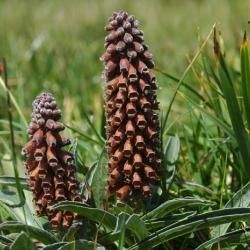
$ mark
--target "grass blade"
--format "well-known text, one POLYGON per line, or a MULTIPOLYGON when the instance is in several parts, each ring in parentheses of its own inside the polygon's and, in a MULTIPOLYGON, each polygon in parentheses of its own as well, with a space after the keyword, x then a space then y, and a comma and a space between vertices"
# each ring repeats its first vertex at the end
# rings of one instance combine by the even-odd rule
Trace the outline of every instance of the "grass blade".
POLYGON ((103 138, 99 133, 90 119, 85 110, 84 110, 83 114, 87 122, 94 133, 98 139, 100 143, 104 144, 105 142, 103 138))
POLYGON ((104 144, 99 141, 92 138, 84 133, 78 130, 80 129, 76 128, 75 128, 71 126, 67 125, 64 126, 68 128, 71 130, 75 133, 79 134, 81 136, 85 139, 90 141, 101 146, 104 146, 102 145, 104 144))
MULTIPOLYGON (((191 93, 197 97, 203 102, 206 102, 206 99, 197 91, 191 86, 187 83, 183 81, 182 82, 182 86, 191 93)), ((169 74, 158 68, 155 68, 155 71, 160 73, 164 76, 178 83, 181 80, 174 76, 173 76, 170 74, 169 74)), ((211 107, 210 103, 207 103, 208 106, 211 107)))
MULTIPOLYGON (((13 207, 17 206, 23 206, 25 203, 25 198, 24 193, 21 186, 19 179, 19 175, 17 165, 17 159, 15 145, 15 137, 14 133, 13 120, 11 106, 11 98, 10 93, 9 91, 6 91, 7 105, 7 111, 9 123, 9 127, 11 144, 12 158, 12 162, 15 178, 16 182, 16 186, 18 194, 20 200, 19 204, 13 205, 13 207)), ((7 65, 6 61, 7 60, 3 59, 4 79, 4 85, 6 89, 7 90, 9 90, 8 84, 7 65)))
POLYGON ((246 118, 248 126, 249 134, 250 132, 250 69, 249 56, 249 52, 248 50, 249 46, 246 35, 246 31, 244 34, 243 42, 241 46, 241 52, 240 50, 241 56, 240 55, 241 61, 241 65, 242 85, 242 92, 245 109, 246 118))
POLYGON ((192 66, 202 51, 206 45, 210 37, 213 33, 213 32, 215 25, 215 23, 212 27, 212 28, 204 41, 198 50, 190 63, 184 72, 179 81, 176 88, 174 93, 170 101, 169 106, 169 107, 165 116, 163 120, 162 127, 162 133, 164 133, 166 126, 169 115, 173 104, 179 89, 181 86, 187 74, 192 67, 192 66))
POLYGON ((28 127, 28 124, 24 115, 15 98, 12 94, 6 87, 4 82, 2 78, 0 76, 0 85, 4 90, 10 97, 10 99, 13 105, 17 111, 23 123, 26 128, 28 127))
POLYGON ((244 163, 245 169, 245 176, 250 177, 250 142, 245 129, 242 117, 237 99, 235 90, 233 86, 233 82, 230 75, 225 59, 220 50, 219 44, 216 37, 216 29, 214 32, 214 43, 215 53, 218 59, 219 65, 220 87, 226 101, 230 118, 234 131, 236 140, 237 140, 242 159, 244 163))

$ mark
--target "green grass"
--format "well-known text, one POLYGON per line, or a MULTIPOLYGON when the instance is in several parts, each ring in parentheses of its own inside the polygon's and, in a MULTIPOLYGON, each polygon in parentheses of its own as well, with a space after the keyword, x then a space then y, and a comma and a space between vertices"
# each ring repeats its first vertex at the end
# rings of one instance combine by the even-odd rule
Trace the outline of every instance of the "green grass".
MULTIPOLYGON (((200 249, 208 249, 209 244, 214 244, 212 249, 246 249, 250 241, 247 219, 250 213, 248 207, 250 203, 249 191, 250 137, 250 97, 249 86, 250 82, 249 49, 246 38, 242 41, 245 29, 249 34, 249 13, 250 3, 244 0, 156 1, 142 0, 138 1, 112 0, 100 1, 74 0, 36 1, 0 0, 0 57, 6 58, 8 64, 9 86, 9 96, 11 103, 12 127, 15 135, 12 139, 9 122, 6 87, 1 77, 0 82, 0 219, 0 249, 7 245, 15 249, 21 240, 31 236, 45 245, 56 244, 53 249, 67 249, 88 247, 93 250, 98 244, 110 247, 134 249, 141 247, 159 247, 159 249, 194 249, 200 245, 200 249), (116 204, 108 211, 104 211, 102 201, 105 195, 103 191, 106 159, 103 153, 104 142, 103 133, 103 92, 104 80, 102 76, 103 65, 99 59, 104 51, 103 42, 105 34, 104 25, 113 11, 121 9, 127 10, 138 18, 145 35, 145 40, 153 53, 156 66, 155 72, 160 86, 158 94, 161 105, 163 173, 161 183, 163 193, 156 189, 155 197, 138 213, 128 206, 116 204), (91 186, 95 207, 84 207, 80 204, 71 203, 59 204, 60 209, 68 209, 84 215, 89 221, 89 232, 80 233, 74 228, 64 234, 46 231, 46 220, 35 218, 30 193, 27 189, 20 151, 27 140, 26 130, 30 117, 32 100, 42 91, 52 92, 63 112, 63 120, 67 127, 66 133, 74 142, 72 149, 77 155, 79 179, 85 181, 82 192, 87 199, 91 186), (216 22, 217 38, 213 41, 213 27, 216 22), (26 198, 25 205, 16 207, 23 199, 23 191, 26 198), (215 43, 219 52, 215 55, 213 49, 215 43), (68 243, 77 238, 76 243, 68 243), (17 175, 23 178, 17 180, 17 175)), ((34 244, 29 240, 29 249, 34 244)))

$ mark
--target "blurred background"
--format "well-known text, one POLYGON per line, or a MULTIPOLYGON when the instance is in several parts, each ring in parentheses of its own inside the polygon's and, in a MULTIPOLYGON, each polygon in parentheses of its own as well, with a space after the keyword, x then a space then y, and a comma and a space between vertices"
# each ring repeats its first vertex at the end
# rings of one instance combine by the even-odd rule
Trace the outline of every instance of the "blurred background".
MULTIPOLYGON (((250 0, 192 0, 187 1, 175 0, 159 0, 155 1, 145 0, 134 1, 124 0, 70 0, 45 0, 41 1, 27 0, 0 0, 0 56, 7 58, 10 89, 28 123, 30 118, 31 104, 36 95, 43 91, 48 91, 54 94, 63 111, 63 121, 67 124, 73 125, 88 133, 88 127, 84 118, 86 113, 98 130, 102 127, 103 88, 104 82, 102 78, 103 66, 99 59, 104 51, 103 43, 105 35, 104 27, 108 18, 114 11, 123 9, 136 16, 145 35, 145 40, 154 56, 156 67, 179 79, 187 66, 190 60, 212 28, 213 24, 217 22, 217 29, 222 32, 227 50, 229 60, 237 69, 239 61, 238 53, 244 30, 249 29, 247 22, 250 18, 250 0)), ((162 113, 166 112, 174 88, 177 83, 156 72, 160 88, 159 95, 162 113)), ((189 119, 185 101, 177 98, 173 108, 172 117, 181 116, 175 123, 172 129, 173 133, 178 132, 179 125, 183 126, 183 120, 189 119)), ((0 119, 6 119, 4 90, 0 86, 0 119)), ((14 120, 24 125, 14 109, 14 120)), ((213 51, 212 38, 208 45, 209 54, 213 51)), ((188 74, 187 79, 192 86, 193 75, 188 74)), ((24 142, 20 140, 20 145, 24 142)))

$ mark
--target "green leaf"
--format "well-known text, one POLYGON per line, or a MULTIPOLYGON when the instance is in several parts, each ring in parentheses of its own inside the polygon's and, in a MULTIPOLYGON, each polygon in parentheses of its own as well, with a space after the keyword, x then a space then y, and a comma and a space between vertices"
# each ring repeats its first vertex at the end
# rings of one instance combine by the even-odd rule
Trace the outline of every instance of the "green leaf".
POLYGON ((120 213, 122 214, 118 217, 121 218, 119 225, 119 232, 120 230, 119 237, 119 241, 118 250, 123 250, 124 248, 125 241, 126 239, 125 235, 126 229, 125 221, 127 216, 128 215, 124 213, 120 213))
POLYGON ((204 200, 196 198, 178 198, 180 199, 175 199, 167 201, 163 203, 159 206, 153 210, 142 216, 142 219, 147 220, 153 218, 162 218, 167 215, 181 208, 183 208, 193 206, 206 206, 214 204, 209 201, 204 200))
POLYGON ((154 231, 158 228, 161 228, 165 226, 170 225, 177 222, 178 221, 182 219, 184 219, 192 216, 196 214, 196 211, 187 211, 189 212, 184 212, 180 214, 177 214, 169 215, 161 219, 153 219, 145 220, 145 224, 148 230, 153 231, 154 231))
MULTIPOLYGON (((126 212, 121 212, 117 217, 115 228, 109 233, 101 237, 101 241, 104 242, 112 242, 116 241, 120 239, 121 242, 121 237, 124 237, 120 234, 123 234, 125 229, 125 223, 128 218, 129 218, 129 214, 125 213, 126 212)), ((124 239, 126 242, 127 238, 127 237, 125 237, 124 239)))
POLYGON ((77 240, 79 241, 74 241, 66 244, 57 249, 60 250, 94 250, 92 249, 101 250, 105 250, 105 248, 104 247, 99 245, 98 243, 90 241, 84 240, 77 240))
POLYGON ((90 190, 93 182, 93 177, 97 168, 98 162, 95 162, 88 170, 85 176, 84 182, 82 186, 81 193, 84 198, 85 196, 85 199, 88 199, 90 190))
POLYGON ((220 87, 226 101, 230 118, 241 155, 245 167, 244 171, 246 176, 250 177, 250 141, 247 135, 244 125, 238 102, 237 100, 237 96, 235 91, 233 82, 229 73, 229 71, 225 60, 223 54, 222 56, 220 52, 219 59, 220 65, 219 69, 220 83, 220 87))
MULTIPOLYGON (((16 179, 15 177, 7 176, 0 176, 0 184, 9 185, 7 186, 12 186, 16 187, 16 179)), ((27 179, 25 178, 19 177, 20 184, 23 189, 29 190, 28 183, 27 184, 27 179)))
MULTIPOLYGON (((206 100, 203 95, 200 94, 196 89, 189 85, 192 85, 186 82, 182 81, 182 85, 185 89, 191 93, 203 102, 207 101, 206 100)), ((176 77, 158 68, 155 68, 155 71, 159 72, 166 77, 176 82, 177 83, 181 80, 176 77)))
POLYGON ((180 147, 180 141, 178 136, 171 136, 165 148, 164 152, 163 167, 165 167, 166 178, 164 178, 164 182, 163 187, 165 186, 166 190, 168 190, 174 178, 176 170, 176 165, 175 165, 178 158, 180 147))
POLYGON ((183 93, 179 93, 181 97, 182 96, 185 99, 195 107, 200 110, 202 115, 204 114, 205 115, 219 127, 227 134, 231 137, 234 142, 236 140, 234 132, 228 124, 223 121, 223 119, 221 119, 215 116, 208 111, 206 109, 195 102, 190 98, 184 94, 183 93))
POLYGON ((79 202, 78 202, 63 201, 53 206, 54 209, 58 209, 63 210, 75 212, 79 214, 106 227, 110 229, 114 229, 116 224, 116 217, 107 211, 96 208, 94 208, 86 207, 83 203, 79 202))
MULTIPOLYGON (((250 205, 250 182, 248 182, 248 183, 235 193, 233 197, 226 203, 225 208, 247 207, 250 205)), ((227 224, 220 225, 213 228, 211 232, 212 237, 218 237, 225 234, 229 227, 230 227, 231 223, 227 223, 227 224)))
POLYGON ((88 115, 85 110, 83 110, 83 114, 86 120, 93 132, 94 133, 101 144, 104 145, 105 143, 104 139, 99 133, 95 127, 93 123, 90 119, 88 115))
MULTIPOLYGON (((126 232, 124 231, 128 230, 135 235, 138 240, 141 240, 148 236, 148 231, 145 224, 138 215, 135 214, 131 215, 127 214, 129 213, 121 212, 118 216, 117 218, 116 225, 113 231, 110 233, 102 237, 102 241, 114 242, 115 241, 119 240, 123 242, 122 235, 126 232)), ((127 244, 129 241, 128 237, 125 237, 124 240, 127 244)))
POLYGON ((66 242, 56 242, 58 243, 51 244, 44 247, 43 250, 58 250, 60 246, 61 247, 64 246, 64 245, 68 243, 66 242))
POLYGON ((139 242, 128 248, 129 250, 140 249, 152 249, 157 246, 169 240, 177 238, 181 236, 195 232, 201 229, 213 226, 230 222, 245 221, 249 220, 250 212, 250 208, 234 208, 232 209, 228 209, 216 210, 211 212, 207 212, 202 214, 193 216, 187 219, 185 219, 171 225, 156 231, 143 241, 139 242))
POLYGON ((12 243, 14 241, 2 235, 0 235, 0 241, 3 245, 7 245, 12 243))
POLYGON ((30 237, 35 239, 45 244, 49 244, 57 242, 57 241, 56 237, 47 231, 32 226, 26 225, 22 223, 14 221, 10 221, 12 222, 5 222, 0 224, 0 231, 6 230, 12 233, 14 232, 14 233, 22 231, 26 232, 30 237))
POLYGON ((93 142, 95 144, 100 145, 98 146, 103 146, 103 143, 98 140, 94 139, 88 135, 87 135, 78 128, 77 128, 67 125, 64 126, 71 130, 75 133, 80 135, 81 136, 86 140, 93 142))
POLYGON ((12 244, 13 240, 9 239, 7 234, 7 237, 2 235, 0 235, 0 250, 7 250, 11 249, 9 247, 10 244, 12 244))
POLYGON ((9 247, 6 245, 0 242, 0 250, 9 250, 9 247))
POLYGON ((249 45, 247 40, 246 33, 245 33, 243 41, 241 48, 241 66, 242 86, 242 92, 243 100, 245 108, 246 119, 248 124, 248 129, 250 130, 250 86, 250 69, 249 54, 249 50, 248 52, 249 45))
POLYGON ((11 244, 10 249, 13 250, 25 250, 23 249, 32 250, 36 250, 36 248, 29 236, 24 232, 21 232, 14 242, 11 244))
POLYGON ((25 127, 28 127, 28 124, 23 113, 21 108, 18 104, 18 103, 13 95, 10 91, 10 90, 7 89, 5 84, 2 78, 0 76, 0 85, 4 90, 10 97, 10 99, 13 105, 17 111, 25 127))
POLYGON ((199 246, 194 250, 198 250, 209 249, 213 246, 214 246, 212 249, 224 249, 224 247, 228 249, 230 247, 235 246, 241 244, 250 244, 250 235, 249 228, 244 228, 246 229, 236 230, 212 239, 205 242, 199 246), (218 243, 219 243, 219 248, 218 247, 218 246, 213 244, 218 243))
POLYGON ((14 207, 14 208, 10 205, 14 204, 18 204, 17 203, 19 199, 16 193, 12 192, 1 192, 0 190, 0 206, 4 207, 9 213, 12 218, 14 218, 20 222, 25 223, 32 226, 42 228, 41 224, 40 223, 33 214, 30 207, 28 205, 27 200, 27 198, 23 207, 14 207))
POLYGON ((148 231, 146 227, 144 222, 143 221, 138 215, 134 214, 132 216, 131 214, 125 223, 126 227, 127 228, 133 232, 136 236, 138 240, 141 240, 147 237, 148 235, 148 231))
POLYGON ((0 221, 3 221, 10 220, 11 217, 11 220, 19 220, 19 218, 13 210, 4 203, 0 201, 0 221))
POLYGON ((103 208, 104 201, 106 200, 106 192, 105 188, 107 181, 107 176, 108 172, 107 167, 107 159, 105 151, 105 149, 104 149, 100 156, 96 166, 95 167, 92 179, 92 183, 91 187, 93 192, 93 197, 95 201, 95 204, 97 208, 103 208))

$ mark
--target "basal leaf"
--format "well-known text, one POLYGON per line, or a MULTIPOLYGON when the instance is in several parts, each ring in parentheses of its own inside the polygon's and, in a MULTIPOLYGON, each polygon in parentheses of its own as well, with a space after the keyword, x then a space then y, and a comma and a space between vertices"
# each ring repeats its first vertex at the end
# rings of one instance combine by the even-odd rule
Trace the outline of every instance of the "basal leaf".
POLYGON ((211 212, 207 212, 202 214, 193 216, 187 219, 185 219, 166 227, 156 231, 148 237, 142 241, 128 248, 129 250, 140 249, 152 249, 157 246, 172 239, 174 239, 186 234, 189 234, 197 231, 201 229, 213 226, 230 222, 241 221, 245 221, 249 219, 250 213, 250 208, 234 208, 232 209, 226 209, 216 210, 211 212))
POLYGON ((131 214, 125 223, 126 227, 134 233, 138 239, 139 240, 141 240, 147 237, 148 235, 148 231, 143 221, 137 214, 133 214, 132 216, 131 214))
POLYGON ((195 249, 196 250, 215 249, 223 249, 227 248, 241 244, 250 244, 250 235, 249 228, 245 228, 247 229, 236 230, 220 236, 218 237, 213 238, 205 242, 195 249), (219 243, 219 247, 217 244, 215 243, 219 243))
POLYGON ((58 248, 58 250, 94 250, 92 249, 101 250, 105 250, 105 248, 104 247, 99 245, 98 243, 90 241, 84 240, 78 240, 66 244, 58 248))
POLYGON ((101 209, 95 208, 86 207, 83 203, 79 202, 62 201, 54 206, 53 208, 56 209, 65 210, 75 212, 79 214, 106 227, 110 229, 114 229, 116 224, 116 217, 110 213, 106 211, 101 209))
POLYGON ((32 250, 36 250, 36 248, 34 244, 30 238, 25 232, 21 232, 14 242, 12 244, 11 243, 10 250, 25 250, 23 249, 32 250))
MULTIPOLYGON (((243 207, 241 208, 248 207, 250 204, 250 182, 248 182, 248 183, 235 193, 233 197, 226 203, 225 208, 230 208, 243 207)), ((218 237, 225 234, 229 227, 230 227, 231 223, 226 223, 228 224, 219 225, 213 228, 211 232, 212 237, 218 237)))
MULTIPOLYGON (((16 187, 16 179, 15 177, 7 176, 0 176, 0 184, 9 185, 7 186, 12 186, 16 187)), ((25 178, 19 177, 20 184, 23 189, 29 190, 28 183, 27 184, 27 179, 25 178)))
POLYGON ((96 166, 94 170, 92 182, 92 186, 91 186, 93 193, 93 195, 95 202, 97 208, 103 208, 103 205, 106 198, 106 192, 105 188, 107 181, 107 176, 108 172, 107 167, 107 160, 106 155, 104 149, 100 156, 96 166))
POLYGON ((214 204, 208 201, 196 198, 191 198, 186 197, 188 198, 182 198, 170 200, 163 203, 159 206, 153 210, 149 212, 142 217, 142 219, 147 220, 153 218, 162 218, 167 215, 173 212, 174 211, 178 211, 178 209, 186 207, 195 206, 205 206, 214 204))
POLYGON ((0 224, 0 231, 6 230, 12 233, 14 233, 22 231, 26 232, 29 236, 30 237, 35 239, 45 244, 49 244, 57 242, 57 241, 56 237, 47 231, 41 229, 15 221, 10 221, 12 222, 5 222, 0 224))
POLYGON ((180 147, 180 141, 178 137, 179 136, 171 136, 165 148, 164 152, 163 167, 165 168, 166 176, 163 181, 166 182, 163 184, 163 188, 165 185, 166 190, 168 190, 174 178, 176 170, 176 162, 178 158, 180 147))

